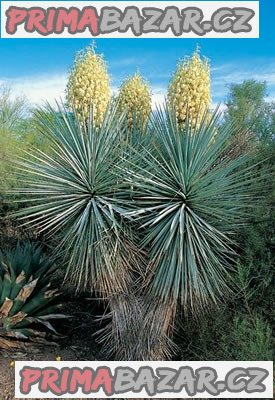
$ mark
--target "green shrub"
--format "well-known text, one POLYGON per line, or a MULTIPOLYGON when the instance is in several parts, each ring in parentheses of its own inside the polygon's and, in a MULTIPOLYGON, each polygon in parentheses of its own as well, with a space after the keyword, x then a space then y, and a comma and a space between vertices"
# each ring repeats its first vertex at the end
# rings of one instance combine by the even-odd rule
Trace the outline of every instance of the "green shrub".
POLYGON ((272 354, 273 345, 272 338, 272 330, 270 325, 260 316, 255 315, 247 316, 244 314, 239 314, 234 317, 231 331, 223 336, 222 345, 224 353, 227 354, 228 359, 240 361, 245 360, 255 361, 260 360, 272 360, 273 355, 272 354))

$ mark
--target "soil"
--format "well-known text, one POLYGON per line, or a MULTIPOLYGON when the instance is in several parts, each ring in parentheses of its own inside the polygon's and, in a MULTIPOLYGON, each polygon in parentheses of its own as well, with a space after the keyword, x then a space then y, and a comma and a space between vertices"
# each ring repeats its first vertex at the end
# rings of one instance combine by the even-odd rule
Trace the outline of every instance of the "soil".
POLYGON ((96 330, 102 327, 96 316, 99 311, 93 300, 80 298, 70 300, 69 306, 64 306, 64 313, 72 316, 71 320, 63 322, 61 326, 55 326, 58 331, 65 336, 60 341, 58 346, 32 346, 29 348, 24 348, 14 351, 0 350, 0 400, 14 400, 14 361, 20 361, 27 360, 46 361, 55 360, 60 357, 61 360, 66 361, 88 360, 90 361, 102 359, 101 348, 97 342, 95 334, 96 330))

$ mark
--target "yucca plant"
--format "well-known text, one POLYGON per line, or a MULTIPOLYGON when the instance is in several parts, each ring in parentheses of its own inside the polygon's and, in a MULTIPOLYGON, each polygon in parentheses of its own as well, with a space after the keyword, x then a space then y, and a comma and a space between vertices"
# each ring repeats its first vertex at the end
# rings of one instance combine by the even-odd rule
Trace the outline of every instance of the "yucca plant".
MULTIPOLYGON (((86 124, 82 124, 77 115, 69 114, 61 106, 58 112, 37 112, 39 129, 51 140, 51 156, 39 150, 33 152, 17 162, 18 173, 24 187, 16 191, 20 202, 27 203, 17 214, 27 225, 49 235, 55 234, 59 241, 56 252, 64 255, 67 266, 66 278, 74 284, 77 291, 86 289, 95 292, 99 297, 109 302, 113 318, 112 331, 118 335, 116 346, 119 352, 122 335, 117 328, 119 324, 114 320, 123 318, 124 310, 122 305, 127 295, 132 293, 132 271, 139 271, 141 258, 131 230, 123 217, 124 209, 129 200, 129 186, 124 183, 120 168, 123 158, 124 145, 121 144, 125 128, 124 116, 117 112, 117 104, 113 104, 107 109, 100 128, 94 121, 92 112, 86 124)), ((121 331, 126 332, 123 326, 121 331)))
POLYGON ((214 113, 210 121, 206 110, 202 119, 195 124, 189 124, 188 114, 184 125, 178 123, 177 115, 169 106, 154 113, 150 123, 150 133, 145 141, 125 144, 125 117, 119 113, 117 104, 113 104, 107 109, 100 127, 95 123, 92 113, 85 125, 74 116, 62 109, 49 119, 45 113, 38 114, 40 128, 51 140, 51 155, 36 150, 17 162, 19 176, 24 187, 17 190, 21 202, 27 204, 17 214, 26 224, 48 234, 54 234, 60 238, 57 252, 63 252, 67 261, 67 278, 73 282, 78 290, 89 288, 109 302, 112 318, 107 345, 115 347, 117 357, 129 359, 161 359, 169 356, 172 345, 171 341, 177 309, 182 308, 186 311, 195 313, 209 304, 230 295, 230 270, 233 266, 235 255, 234 233, 246 218, 245 210, 251 210, 256 200, 255 187, 257 181, 253 167, 246 167, 247 156, 240 156, 232 161, 226 155, 230 137, 235 130, 232 125, 225 126, 217 133, 218 112, 214 113))
POLYGON ((133 200, 128 207, 133 208, 127 215, 140 225, 142 234, 142 248, 147 251, 149 260, 145 278, 147 297, 154 308, 148 326, 150 335, 145 328, 141 331, 151 340, 151 358, 163 358, 169 344, 168 339, 172 332, 177 309, 182 307, 186 312, 195 314, 207 306, 229 296, 232 288, 230 281, 230 271, 234 266, 235 253, 234 234, 246 220, 247 213, 252 212, 257 198, 255 194, 258 181, 253 167, 247 167, 248 156, 244 155, 232 160, 224 156, 234 130, 232 125, 224 126, 217 136, 217 128, 218 110, 214 114, 209 122, 207 109, 201 122, 193 127, 187 119, 185 126, 180 128, 175 113, 166 106, 165 110, 157 110, 151 122, 152 134, 151 144, 142 152, 132 153, 124 170, 125 179, 133 189, 133 200))
POLYGON ((58 335, 50 321, 54 319, 64 318, 64 315, 57 313, 60 296, 60 292, 56 289, 52 289, 51 282, 52 262, 43 255, 42 248, 38 245, 28 242, 20 243, 14 248, 0 251, 0 347, 9 348, 21 346, 20 340, 46 344, 51 340, 57 337, 58 335))

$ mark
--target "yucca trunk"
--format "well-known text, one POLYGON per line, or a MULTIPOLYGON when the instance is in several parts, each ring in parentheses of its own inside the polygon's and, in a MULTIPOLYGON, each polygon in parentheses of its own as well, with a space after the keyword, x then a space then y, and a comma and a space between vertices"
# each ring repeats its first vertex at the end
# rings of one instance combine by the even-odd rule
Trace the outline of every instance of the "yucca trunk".
POLYGON ((174 331, 174 326, 176 310, 176 306, 172 303, 166 304, 153 298, 148 303, 148 298, 146 295, 139 293, 134 284, 130 291, 114 295, 109 298, 110 315, 111 321, 107 327, 101 332, 102 336, 100 341, 104 344, 105 356, 111 357, 115 355, 116 359, 132 361, 148 361, 169 360, 175 352, 176 348, 171 338, 174 331))

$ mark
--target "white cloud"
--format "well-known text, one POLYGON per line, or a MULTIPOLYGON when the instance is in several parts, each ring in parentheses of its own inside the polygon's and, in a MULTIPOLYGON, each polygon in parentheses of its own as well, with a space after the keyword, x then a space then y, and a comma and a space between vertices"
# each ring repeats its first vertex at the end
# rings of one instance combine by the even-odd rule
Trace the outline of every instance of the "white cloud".
POLYGON ((159 106, 164 103, 166 94, 166 88, 164 87, 153 87, 152 90, 152 106, 154 110, 157 106, 159 106))
POLYGON ((266 81, 268 85, 273 86, 271 85, 275 85, 275 73, 266 71, 256 72, 249 70, 241 70, 237 71, 233 71, 233 72, 222 75, 214 75, 213 80, 214 84, 218 85, 219 84, 238 83, 248 79, 254 79, 260 81, 266 81))
POLYGON ((233 83, 237 84, 242 82, 245 80, 252 79, 263 82, 264 80, 267 84, 267 90, 269 95, 268 100, 272 101, 271 100, 275 95, 275 65, 273 61, 270 63, 259 62, 259 60, 251 64, 245 63, 240 64, 234 63, 223 64, 215 66, 212 70, 212 89, 213 99, 214 103, 220 102, 224 102, 226 98, 229 89, 229 85, 233 83))
POLYGON ((131 57, 127 58, 123 58, 118 60, 114 60, 110 63, 113 68, 118 68, 116 67, 122 68, 120 67, 134 66, 144 64, 146 63, 146 60, 143 58, 134 57, 131 57))
POLYGON ((0 78, 0 83, 4 83, 11 87, 12 91, 14 95, 25 95, 30 103, 33 105, 41 104, 46 101, 50 103, 54 103, 54 101, 64 97, 66 85, 66 74, 57 74, 59 75, 47 76, 45 75, 29 77, 23 77, 14 79, 10 79, 0 78))

